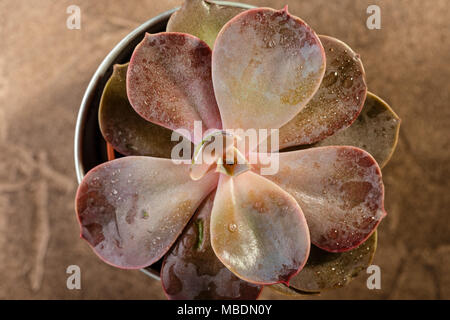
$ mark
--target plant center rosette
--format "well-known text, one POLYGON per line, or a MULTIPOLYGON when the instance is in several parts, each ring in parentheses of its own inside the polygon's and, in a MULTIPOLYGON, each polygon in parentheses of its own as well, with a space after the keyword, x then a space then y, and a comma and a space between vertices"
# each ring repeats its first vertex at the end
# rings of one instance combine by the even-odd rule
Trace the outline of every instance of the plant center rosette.
POLYGON ((101 164, 87 173, 79 187, 76 198, 76 209, 83 237, 101 259, 114 266, 126 269, 137 269, 150 266, 162 259, 161 280, 167 296, 173 299, 257 299, 264 285, 288 294, 308 294, 343 286, 371 263, 376 247, 376 228, 386 214, 384 207, 384 189, 380 167, 386 164, 395 149, 400 120, 385 102, 367 91, 364 69, 360 57, 347 44, 328 36, 319 36, 302 20, 283 9, 257 8, 248 10, 201 1, 189 0, 171 17, 166 32, 146 35, 134 51, 129 64, 115 66, 113 74, 104 89, 99 110, 99 124, 105 140, 123 157, 101 164), (246 141, 248 132, 257 132, 257 147, 239 148, 239 141, 246 141), (174 157, 182 148, 184 161, 175 161, 174 157), (212 142, 227 141, 230 136, 232 143, 223 143, 219 149, 212 142), (209 134, 196 135, 195 124, 209 134), (270 132, 263 140, 259 132, 270 132))

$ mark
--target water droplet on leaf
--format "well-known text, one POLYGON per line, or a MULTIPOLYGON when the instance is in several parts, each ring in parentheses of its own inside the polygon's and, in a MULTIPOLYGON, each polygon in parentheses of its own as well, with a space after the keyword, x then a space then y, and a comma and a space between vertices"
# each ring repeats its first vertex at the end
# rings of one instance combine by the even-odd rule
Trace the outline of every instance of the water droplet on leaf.
POLYGON ((237 229, 237 225, 233 223, 230 223, 228 227, 229 231, 231 232, 235 232, 237 229))

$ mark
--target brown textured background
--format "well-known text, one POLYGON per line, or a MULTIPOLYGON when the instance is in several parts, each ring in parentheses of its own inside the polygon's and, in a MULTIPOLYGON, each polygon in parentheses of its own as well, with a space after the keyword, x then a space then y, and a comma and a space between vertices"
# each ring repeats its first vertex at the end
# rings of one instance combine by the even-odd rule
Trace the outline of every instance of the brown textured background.
MULTIPOLYGON (((148 278, 138 271, 122 271, 102 263, 79 237, 73 202, 76 184, 73 160, 73 139, 76 116, 82 96, 90 78, 103 58, 126 34, 146 20, 180 4, 181 0, 86 1, 47 0, 33 1, 1 0, 0 6, 0 298, 75 299, 164 299, 159 282, 148 278), (82 12, 82 30, 67 30, 66 25, 66 7, 72 4, 80 5, 82 12), (66 290, 66 266, 78 264, 82 271, 82 290, 66 290)), ((450 274, 449 196, 450 152, 449 137, 450 117, 449 98, 450 60, 450 0, 359 0, 291 0, 246 1, 251 4, 281 8, 287 3, 291 12, 307 21, 319 34, 326 34, 340 38, 361 54, 367 73, 369 89, 387 100, 402 119, 400 140, 393 158, 383 171, 388 215, 379 228, 379 248, 374 261, 382 270, 382 290, 367 290, 365 283, 368 275, 363 274, 344 289, 327 292, 311 299, 329 298, 350 299, 388 299, 405 298, 450 299, 450 274), (382 29, 370 31, 365 27, 368 4, 379 4, 382 12, 382 29)), ((286 298, 266 289, 261 298, 286 298)))

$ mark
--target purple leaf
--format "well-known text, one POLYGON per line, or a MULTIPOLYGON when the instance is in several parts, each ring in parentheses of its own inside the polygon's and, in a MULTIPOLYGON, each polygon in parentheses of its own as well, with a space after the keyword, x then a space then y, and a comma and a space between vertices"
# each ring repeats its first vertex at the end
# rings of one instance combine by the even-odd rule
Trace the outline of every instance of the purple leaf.
POLYGON ((135 269, 145 267, 157 261, 168 251, 203 200, 217 186, 217 174, 211 172, 199 181, 194 181, 189 178, 189 165, 175 165, 168 159, 129 156, 104 163, 89 171, 79 186, 76 198, 76 209, 81 229, 81 237, 88 241, 96 254, 106 262, 117 267, 135 269))
MULTIPOLYGON (((129 101, 138 114, 147 120, 173 130, 184 128, 190 132, 191 137, 194 141, 194 121, 202 121, 203 131, 209 128, 216 129, 221 129, 220 114, 215 100, 211 77, 211 49, 201 40, 191 35, 179 33, 159 33, 157 34, 147 34, 141 43, 134 50, 127 73, 127 90, 129 101)), ((198 137, 194 143, 198 143, 202 137, 198 137)))
POLYGON ((274 175, 266 176, 292 195, 297 201, 304 213, 309 227, 312 243, 326 251, 335 252, 347 251, 360 245, 374 232, 379 223, 386 214, 384 207, 384 187, 382 181, 380 169, 373 157, 363 150, 354 147, 346 146, 338 147, 330 146, 283 153, 279 153, 279 171, 274 175))

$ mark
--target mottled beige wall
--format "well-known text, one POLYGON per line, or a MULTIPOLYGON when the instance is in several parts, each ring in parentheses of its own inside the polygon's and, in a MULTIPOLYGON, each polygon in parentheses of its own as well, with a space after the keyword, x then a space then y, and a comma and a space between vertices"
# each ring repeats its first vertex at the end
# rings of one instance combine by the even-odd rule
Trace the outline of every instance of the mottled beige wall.
MULTIPOLYGON (((82 9, 82 30, 67 30, 66 25, 66 7, 74 2, 57 0, 23 1, 2 0, 0 6, 0 298, 114 298, 159 299, 164 298, 159 282, 147 278, 138 271, 122 271, 103 264, 79 238, 73 203, 76 184, 73 162, 73 135, 77 111, 84 91, 96 67, 112 47, 131 30, 147 19, 180 4, 179 0, 75 1, 82 9), (65 267, 75 263, 82 268, 82 290, 67 291, 65 267)), ((281 8, 287 3, 291 12, 307 21, 318 33, 338 37, 360 53, 366 70, 369 89, 387 100, 403 120, 398 148, 393 158, 383 171, 386 188, 386 207, 388 215, 379 228, 379 248, 374 263, 380 265, 382 272, 382 290, 369 291, 365 285, 366 275, 361 276, 345 289, 324 293, 319 298, 367 298, 371 299, 400 298, 450 298, 450 281, 448 270, 450 259, 449 211, 450 205, 449 187, 450 161, 449 131, 450 123, 449 93, 450 65, 450 41, 449 37, 450 5, 449 0, 357 0, 282 0, 248 1, 252 4, 281 8), (369 4, 378 4, 382 11, 382 30, 369 31, 366 27, 366 9, 369 4)), ((285 298, 266 289, 263 298, 285 298)))

